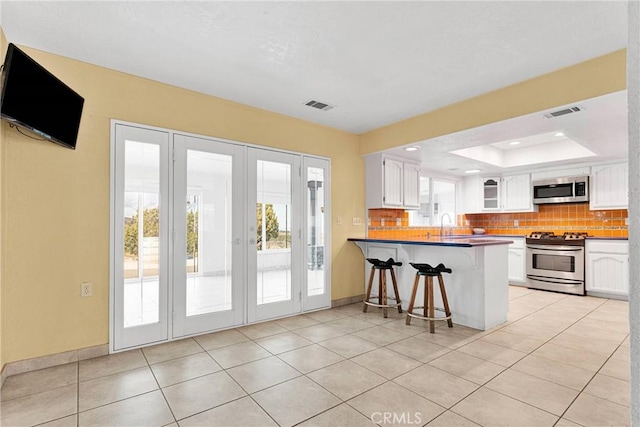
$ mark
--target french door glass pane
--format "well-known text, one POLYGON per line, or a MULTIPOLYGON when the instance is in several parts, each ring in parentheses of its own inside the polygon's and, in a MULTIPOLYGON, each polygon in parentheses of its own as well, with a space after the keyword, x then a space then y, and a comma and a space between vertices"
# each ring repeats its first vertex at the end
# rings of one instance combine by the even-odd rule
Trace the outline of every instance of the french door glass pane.
POLYGON ((325 248, 324 209, 325 205, 324 168, 307 167, 307 210, 308 214, 307 223, 307 240, 308 244, 307 255, 308 296, 319 295, 325 293, 325 283, 324 260, 325 248))
POLYGON ((256 243, 257 249, 257 305, 275 302, 291 300, 291 203, 291 165, 288 164, 258 160, 257 165, 256 243))
POLYGON ((192 150, 187 150, 186 244, 186 315, 191 316, 232 309, 232 156, 192 150))
POLYGON ((124 328, 159 322, 159 225, 160 199, 159 195, 160 169, 160 150, 158 145, 131 141, 125 141, 125 164, 124 231, 124 328))

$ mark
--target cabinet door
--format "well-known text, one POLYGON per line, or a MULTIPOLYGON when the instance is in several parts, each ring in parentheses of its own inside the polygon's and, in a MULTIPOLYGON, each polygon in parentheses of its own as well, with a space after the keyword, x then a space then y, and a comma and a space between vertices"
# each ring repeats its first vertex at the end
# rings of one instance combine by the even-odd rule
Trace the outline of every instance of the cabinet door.
POLYGON ((499 198, 500 190, 499 186, 500 182, 500 178, 486 178, 483 182, 483 210, 500 210, 500 202, 499 198))
POLYGON ((510 282, 523 283, 525 282, 525 250, 522 248, 512 248, 513 244, 509 245, 508 254, 508 277, 510 282))
POLYGON ((503 211, 523 211, 532 209, 531 186, 530 174, 524 174, 522 175, 508 176, 503 178, 502 185, 502 189, 503 211))
POLYGON ((607 209, 626 209, 628 206, 628 167, 627 163, 621 163, 619 164, 596 166, 592 167, 591 179, 590 210, 607 209))
POLYGON ((420 193, 420 166, 409 163, 404 163, 403 168, 403 204, 405 208, 420 208, 420 203, 419 199, 420 193))
POLYGON ((588 253, 587 258, 586 281, 586 290, 624 295, 628 295, 629 290, 628 287, 629 279, 628 275, 629 267, 628 255, 617 253, 588 253))
POLYGON ((402 198, 403 196, 402 192, 403 184, 403 163, 399 161, 386 158, 383 162, 383 177, 384 187, 383 202, 384 206, 393 207, 401 207, 403 202, 402 198))
POLYGON ((482 212, 483 202, 483 190, 482 186, 483 180, 479 177, 473 176, 463 178, 461 185, 461 194, 460 199, 462 207, 460 213, 469 214, 482 212))

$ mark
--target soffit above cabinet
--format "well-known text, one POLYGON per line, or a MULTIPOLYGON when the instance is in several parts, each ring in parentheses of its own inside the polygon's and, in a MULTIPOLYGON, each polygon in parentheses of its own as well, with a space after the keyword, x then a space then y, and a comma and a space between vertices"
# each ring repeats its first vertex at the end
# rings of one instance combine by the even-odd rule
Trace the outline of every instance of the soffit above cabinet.
POLYGON ((627 94, 625 90, 580 102, 543 111, 413 144, 386 151, 392 155, 400 155, 422 161, 423 168, 452 175, 465 176, 465 171, 476 170, 482 175, 516 173, 524 171, 531 172, 537 169, 621 160, 628 158, 627 111, 627 94), (580 111, 552 118, 544 117, 551 111, 557 111, 575 105, 580 105, 580 111), (454 153, 464 149, 468 155, 464 156, 454 153), (405 151, 406 147, 418 147, 417 151, 405 151), (485 161, 477 160, 485 155, 485 161))

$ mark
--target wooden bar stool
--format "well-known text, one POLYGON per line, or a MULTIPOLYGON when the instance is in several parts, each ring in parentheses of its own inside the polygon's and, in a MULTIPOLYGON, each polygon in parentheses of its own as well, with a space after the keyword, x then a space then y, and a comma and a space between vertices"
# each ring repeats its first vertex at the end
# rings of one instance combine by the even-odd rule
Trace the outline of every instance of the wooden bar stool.
POLYGON ((397 307, 399 313, 402 313, 401 302, 398 290, 396 277, 393 266, 402 266, 402 262, 395 262, 392 257, 385 261, 368 257, 367 260, 372 266, 367 289, 364 301, 363 312, 367 312, 368 306, 380 307, 383 308, 383 314, 384 318, 388 318, 387 309, 397 307), (390 271, 395 297, 395 298, 387 296, 387 290, 386 271, 390 271), (371 296, 375 272, 378 269, 378 296, 371 296), (377 299, 377 304, 371 302, 371 299, 377 299), (392 300, 396 302, 391 305, 388 300, 392 300))
POLYGON ((443 264, 433 267, 428 264, 411 263, 409 264, 417 270, 414 282, 410 303, 407 312, 406 324, 409 325, 412 317, 430 321, 430 334, 435 332, 434 321, 446 320, 449 328, 453 327, 452 321, 444 284, 442 273, 452 273, 451 268, 446 268, 443 264), (438 277, 438 280, 444 308, 435 307, 434 303, 433 282, 433 277, 438 277), (414 306, 417 292, 420 281, 420 277, 424 277, 424 306, 414 306), (445 316, 435 316, 435 310, 441 311, 445 311, 445 316), (413 310, 423 308, 423 315, 414 314, 413 310))

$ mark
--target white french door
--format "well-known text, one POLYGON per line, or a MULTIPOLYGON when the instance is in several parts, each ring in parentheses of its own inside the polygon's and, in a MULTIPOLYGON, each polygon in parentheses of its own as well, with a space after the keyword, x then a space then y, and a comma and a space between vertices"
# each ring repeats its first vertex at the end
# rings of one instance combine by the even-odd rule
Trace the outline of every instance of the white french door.
POLYGON ((247 251, 248 311, 248 321, 251 322, 298 313, 301 309, 301 263, 303 258, 301 251, 301 220, 302 216, 300 186, 300 157, 292 154, 253 148, 247 148, 247 202, 249 246, 247 251))
POLYGON ((330 221, 331 217, 329 200, 330 190, 330 172, 328 160, 309 157, 304 156, 302 166, 304 215, 305 221, 305 229, 303 233, 304 240, 303 244, 306 248, 303 278, 304 285, 302 302, 304 311, 330 307, 331 303, 330 286, 330 221))
POLYGON ((121 349, 168 339, 167 298, 168 283, 169 227, 171 222, 169 204, 169 133, 160 131, 116 124, 114 132, 114 148, 112 206, 112 255, 114 303, 112 307, 114 349, 121 349))
POLYGON ((330 172, 328 160, 255 147, 116 121, 112 121, 112 149, 110 318, 111 350, 116 351, 293 314, 330 306, 330 172))
POLYGON ((244 147, 237 145, 175 134, 174 139, 174 176, 173 283, 173 336, 178 337, 236 325, 243 324, 243 238, 243 161, 244 147))

